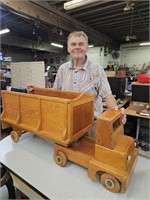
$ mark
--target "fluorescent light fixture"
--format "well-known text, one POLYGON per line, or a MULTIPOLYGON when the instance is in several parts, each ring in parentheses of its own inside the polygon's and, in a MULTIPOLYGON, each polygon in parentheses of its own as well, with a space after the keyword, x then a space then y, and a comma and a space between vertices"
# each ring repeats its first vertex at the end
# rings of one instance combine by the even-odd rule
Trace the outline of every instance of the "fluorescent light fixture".
POLYGON ((0 34, 4 34, 10 32, 10 31, 7 27, 6 29, 0 30, 0 34))
POLYGON ((94 47, 94 45, 88 45, 89 49, 90 48, 94 47))
POLYGON ((122 10, 127 11, 129 11, 134 9, 134 7, 135 3, 133 2, 131 1, 133 0, 126 0, 126 5, 124 9, 122 10))
POLYGON ((133 8, 127 4, 125 8, 122 10, 127 11, 129 11, 133 8))
POLYGON ((58 44, 54 43, 51 43, 51 45, 56 47, 63 48, 63 45, 58 44))
POLYGON ((141 43, 138 45, 143 46, 150 45, 150 42, 143 42, 145 43, 141 43))
POLYGON ((74 0, 64 3, 64 9, 67 10, 75 9, 75 8, 89 4, 100 1, 98 0, 74 0))

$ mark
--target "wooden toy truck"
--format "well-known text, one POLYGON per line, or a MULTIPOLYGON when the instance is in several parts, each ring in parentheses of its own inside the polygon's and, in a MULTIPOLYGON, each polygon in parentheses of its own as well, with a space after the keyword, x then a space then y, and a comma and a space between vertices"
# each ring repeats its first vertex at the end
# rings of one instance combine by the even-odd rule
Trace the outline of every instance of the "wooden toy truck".
POLYGON ((35 88, 31 95, 17 92, 6 91, 2 91, 3 104, 2 123, 3 128, 12 127, 11 137, 14 142, 17 142, 23 131, 29 131, 40 136, 54 141, 54 159, 57 164, 62 167, 66 165, 68 160, 76 163, 88 169, 88 176, 93 180, 97 181, 97 174, 99 174, 102 185, 108 190, 112 192, 126 192, 130 178, 135 166, 138 152, 134 145, 134 139, 128 136, 124 135, 124 129, 121 121, 122 115, 120 111, 110 110, 112 109, 106 111, 97 117, 96 132, 96 139, 86 136, 85 133, 93 126, 94 118, 94 96, 90 94, 72 92, 60 91, 48 89, 35 88))
POLYGON ((94 116, 94 95, 91 95, 83 93, 79 93, 59 91, 51 89, 42 88, 35 88, 32 94, 23 93, 19 92, 15 92, 3 90, 2 93, 3 110, 2 115, 2 124, 3 128, 11 127, 15 130, 11 132, 11 136, 14 142, 17 142, 23 131, 29 131, 37 135, 54 141, 65 146, 67 146, 79 139, 82 136, 93 126, 94 116))

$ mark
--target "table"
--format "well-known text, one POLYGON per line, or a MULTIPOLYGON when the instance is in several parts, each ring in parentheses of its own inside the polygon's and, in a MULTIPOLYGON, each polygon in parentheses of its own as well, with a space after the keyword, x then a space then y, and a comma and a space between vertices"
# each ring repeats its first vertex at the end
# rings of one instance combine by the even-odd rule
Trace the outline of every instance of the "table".
MULTIPOLYGON (((100 200, 98 199, 107 200, 142 200, 140 199, 148 200, 150 195, 150 189, 149 191, 150 183, 150 160, 139 156, 137 162, 136 166, 130 181, 128 189, 125 193, 112 193, 106 190, 99 182, 95 182, 90 179, 87 174, 87 169, 84 168, 69 161, 66 167, 60 167, 55 164, 53 157, 54 148, 53 147, 53 142, 39 137, 30 133, 24 133, 20 139, 18 143, 14 143, 9 136, 0 141, 1 152, 0 161, 4 165, 24 184, 19 188, 24 188, 23 191, 30 193, 29 188, 33 190, 37 194, 33 199, 46 199, 46 197, 52 200, 100 200), (39 195, 41 197, 36 197, 39 195)), ((30 195, 34 195, 33 193, 30 195)))
POLYGON ((137 117, 137 126, 136 135, 136 139, 137 141, 139 136, 140 122, 141 117, 142 118, 146 119, 150 119, 150 117, 148 116, 144 116, 137 113, 137 111, 132 109, 131 111, 130 107, 127 107, 126 110, 126 114, 132 116, 137 117))
MULTIPOLYGON (((138 114, 136 110, 130 109, 130 106, 126 108, 126 114, 130 116, 136 117, 137 122, 136 133, 135 139, 137 143, 137 147, 138 145, 139 135, 140 131, 140 127, 141 119, 145 119, 150 120, 150 117, 148 116, 146 116, 138 114)), ((147 157, 150 158, 150 151, 144 151, 140 149, 139 150, 139 154, 147 157)), ((146 133, 149 134, 149 133, 150 132, 146 133)))
MULTIPOLYGON (((125 98, 121 100, 123 102, 120 104, 118 104, 118 108, 121 108, 125 106, 126 108, 126 104, 128 104, 129 103, 131 99, 130 96, 125 96, 125 98)), ((107 107, 105 102, 103 102, 103 108, 106 108, 107 107)))

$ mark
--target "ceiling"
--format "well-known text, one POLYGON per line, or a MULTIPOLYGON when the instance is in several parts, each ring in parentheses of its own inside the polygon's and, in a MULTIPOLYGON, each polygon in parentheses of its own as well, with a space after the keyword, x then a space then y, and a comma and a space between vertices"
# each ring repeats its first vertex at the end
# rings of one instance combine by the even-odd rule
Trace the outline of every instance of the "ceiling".
POLYGON ((1 29, 8 27, 10 29, 10 33, 1 36, 1 41, 2 45, 17 46, 23 48, 37 48, 38 50, 54 52, 59 52, 58 48, 55 48, 50 45, 51 42, 56 42, 62 44, 66 47, 67 35, 74 30, 82 30, 86 32, 89 37, 89 43, 99 46, 107 46, 113 48, 119 49, 120 44, 138 42, 146 42, 150 40, 149 24, 150 16, 149 18, 150 8, 149 0, 137 0, 139 1, 123 0, 119 1, 113 0, 98 0, 91 3, 68 11, 64 10, 64 3, 68 1, 58 0, 39 0, 29 1, 25 0, 23 1, 1 0, 0 10, 1 20, 1 29), (124 9, 127 4, 132 6, 130 11, 124 11, 124 9), (132 36, 136 36, 136 39, 130 39, 133 37, 127 37, 128 41, 126 41, 126 36, 132 36))

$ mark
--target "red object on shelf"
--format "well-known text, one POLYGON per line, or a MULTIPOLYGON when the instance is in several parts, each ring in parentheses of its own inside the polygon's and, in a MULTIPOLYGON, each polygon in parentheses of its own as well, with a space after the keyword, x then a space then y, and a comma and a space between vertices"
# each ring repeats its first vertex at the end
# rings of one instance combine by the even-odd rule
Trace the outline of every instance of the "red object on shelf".
POLYGON ((122 76, 120 77, 125 76, 125 72, 123 71, 118 71, 118 76, 122 76))
POLYGON ((138 74, 138 75, 137 79, 139 83, 150 83, 150 74, 138 74))

